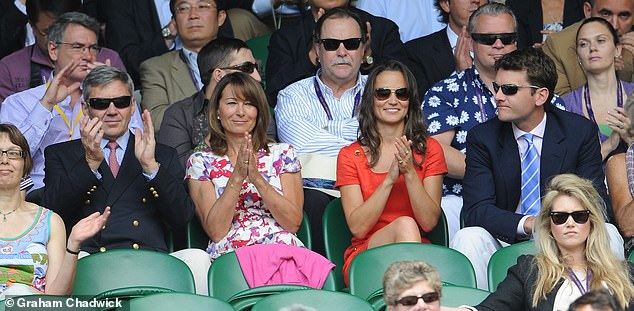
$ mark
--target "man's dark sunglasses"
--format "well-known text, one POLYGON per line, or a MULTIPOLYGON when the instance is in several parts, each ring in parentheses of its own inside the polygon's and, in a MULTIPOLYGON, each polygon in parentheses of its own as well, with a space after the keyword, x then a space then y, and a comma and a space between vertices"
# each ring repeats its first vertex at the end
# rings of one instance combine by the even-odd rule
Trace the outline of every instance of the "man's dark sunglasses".
POLYGON ((561 225, 567 222, 570 215, 577 224, 583 224, 587 222, 591 213, 589 210, 584 210, 582 211, 577 211, 569 213, 565 212, 550 212, 550 216, 553 223, 557 225, 561 225))
POLYGON ((115 107, 120 109, 129 107, 131 105, 131 101, 132 97, 130 96, 122 96, 114 98, 89 98, 87 101, 89 107, 98 110, 104 110, 109 108, 111 102, 115 107))
POLYGON ((493 82, 494 93, 496 93, 501 89, 503 94, 508 96, 509 95, 515 95, 521 87, 522 88, 528 88, 539 89, 540 87, 532 85, 523 86, 512 84, 498 84, 495 82, 493 82))
POLYGON ((514 32, 512 33, 486 34, 482 33, 472 33, 471 38, 476 42, 480 44, 487 45, 492 45, 499 39, 501 40, 502 44, 507 45, 511 44, 516 42, 518 35, 514 32))
POLYGON ((337 50, 342 42, 346 50, 350 50, 350 51, 358 49, 362 40, 361 38, 350 38, 342 40, 336 39, 318 39, 317 42, 322 44, 325 50, 329 51, 333 51, 337 50))
POLYGON ((396 304, 400 304, 404 306, 413 306, 417 304, 419 299, 421 299, 426 303, 431 303, 439 300, 440 296, 437 292, 432 292, 430 293, 424 294, 420 296, 406 296, 396 301, 396 304))
POLYGON ((219 68, 220 69, 225 70, 229 70, 229 69, 233 70, 237 70, 243 72, 243 73, 252 74, 255 70, 259 71, 259 67, 257 63, 247 62, 231 66, 219 68))
POLYGON ((405 101, 409 100, 409 92, 407 88, 392 89, 386 88, 377 88, 379 89, 375 89, 374 95, 376 99, 381 100, 387 100, 393 92, 396 96, 398 100, 405 101))

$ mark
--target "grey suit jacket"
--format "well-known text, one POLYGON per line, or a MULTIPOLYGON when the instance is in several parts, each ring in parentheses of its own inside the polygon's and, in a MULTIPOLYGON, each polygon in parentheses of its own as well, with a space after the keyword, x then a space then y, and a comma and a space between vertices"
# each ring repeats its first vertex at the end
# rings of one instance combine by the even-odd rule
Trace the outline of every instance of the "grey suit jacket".
POLYGON ((142 108, 150 111, 156 133, 158 134, 165 110, 172 104, 189 96, 197 92, 197 90, 187 65, 180 56, 180 51, 171 51, 160 56, 154 57, 147 60, 141 64, 140 69, 142 88, 142 108))

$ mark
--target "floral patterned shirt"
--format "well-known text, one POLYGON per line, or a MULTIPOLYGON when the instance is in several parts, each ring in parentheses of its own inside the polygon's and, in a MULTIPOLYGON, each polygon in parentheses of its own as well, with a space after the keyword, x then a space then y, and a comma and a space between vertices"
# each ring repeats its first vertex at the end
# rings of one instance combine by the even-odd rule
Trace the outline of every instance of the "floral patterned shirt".
MULTIPOLYGON (((207 250, 212 260, 237 248, 254 244, 285 244, 299 246, 304 246, 296 235, 285 230, 275 220, 260 196, 254 184, 245 181, 240 192, 239 199, 236 203, 235 211, 230 230, 224 238, 217 242, 210 241, 207 250)), ((233 171, 233 167, 227 155, 221 156, 212 152, 210 148, 205 146, 205 148, 198 148, 188 160, 187 167, 186 179, 193 179, 203 181, 212 181, 217 199, 221 196, 233 171)), ((270 152, 259 151, 257 158, 259 171, 275 190, 282 194, 281 175, 285 173, 293 173, 301 171, 301 165, 294 149, 290 144, 269 144, 270 152)))
MULTIPOLYGON (((448 78, 439 82, 426 92, 421 107, 423 114, 427 116, 428 128, 431 136, 453 129, 455 133, 451 146, 464 154, 466 153, 466 139, 468 131, 475 126, 497 116, 497 106, 493 94, 479 77, 478 71, 473 66, 461 72, 455 72, 448 78)), ((451 194, 462 196, 462 185, 461 180, 445 176, 443 180, 443 196, 451 194)), ((563 101, 556 93, 551 102, 555 107, 565 110, 563 101)))

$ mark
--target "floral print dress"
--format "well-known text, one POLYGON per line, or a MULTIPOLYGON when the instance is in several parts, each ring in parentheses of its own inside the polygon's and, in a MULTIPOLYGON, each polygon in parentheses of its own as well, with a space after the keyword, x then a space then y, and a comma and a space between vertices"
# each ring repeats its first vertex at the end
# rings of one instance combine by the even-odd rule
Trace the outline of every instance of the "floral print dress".
MULTIPOLYGON (((217 242, 210 241, 207 249, 212 261, 223 254, 233 251, 238 248, 255 244, 284 244, 298 246, 304 246, 296 235, 283 229, 274 218, 260 196, 254 184, 245 181, 242 185, 231 227, 227 235, 217 242)), ((233 171, 233 166, 228 157, 214 154, 208 146, 196 150, 188 160, 187 167, 186 179, 193 179, 201 181, 212 181, 217 199, 222 194, 233 171)), ((285 173, 293 173, 301 171, 301 165, 294 149, 290 144, 269 144, 270 151, 268 154, 261 150, 257 154, 257 165, 260 173, 276 191, 282 194, 281 175, 285 173)))

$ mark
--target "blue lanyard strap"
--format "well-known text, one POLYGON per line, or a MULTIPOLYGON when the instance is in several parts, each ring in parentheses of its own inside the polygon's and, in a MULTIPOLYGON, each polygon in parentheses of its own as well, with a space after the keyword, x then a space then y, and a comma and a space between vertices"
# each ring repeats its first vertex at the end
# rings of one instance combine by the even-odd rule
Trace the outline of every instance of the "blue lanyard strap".
MULTIPOLYGON (((333 120, 332 112, 331 112, 327 103, 320 88, 316 77, 314 77, 313 82, 314 87, 316 95, 318 98, 322 107, 326 114, 329 121, 333 120)), ((352 110, 351 117, 354 117, 356 109, 360 101, 361 95, 361 91, 358 91, 356 95, 355 95, 353 108, 352 110)))
POLYGON ((584 289, 584 287, 579 279, 572 269, 568 269, 569 271, 571 280, 576 287, 577 287, 581 294, 584 294, 589 291, 589 284, 592 277, 592 272, 590 269, 586 269, 586 284, 584 289))

